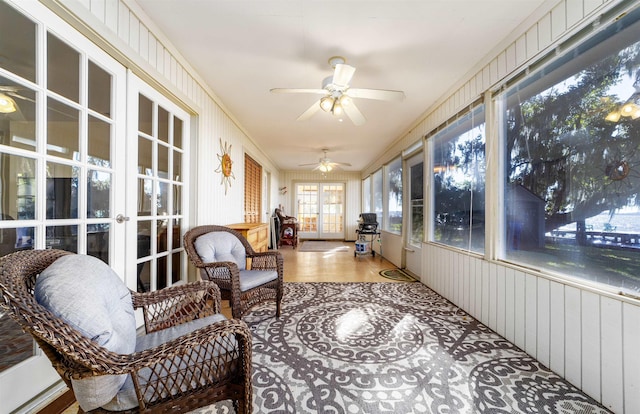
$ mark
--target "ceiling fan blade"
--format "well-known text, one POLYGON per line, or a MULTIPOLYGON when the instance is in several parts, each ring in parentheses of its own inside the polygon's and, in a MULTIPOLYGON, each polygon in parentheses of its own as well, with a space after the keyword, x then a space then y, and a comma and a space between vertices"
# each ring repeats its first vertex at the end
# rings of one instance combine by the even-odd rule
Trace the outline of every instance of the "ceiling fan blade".
POLYGON ((303 121, 308 119, 312 117, 320 108, 320 102, 316 101, 303 113, 297 118, 297 121, 303 121))
POLYGON ((269 92, 276 93, 302 93, 323 94, 327 94, 327 90, 323 89, 314 89, 292 88, 272 88, 269 92))
POLYGON ((400 91, 393 90, 371 89, 357 89, 350 88, 345 93, 349 96, 353 98, 359 98, 379 100, 394 101, 400 101, 404 100, 405 96, 404 92, 400 91))
POLYGON ((349 166, 349 167, 353 165, 349 164, 351 163, 334 162, 329 163, 337 166, 349 166))
POLYGON ((356 106, 353 101, 347 105, 343 105, 343 109, 346 114, 357 127, 364 124, 366 120, 364 116, 356 106))
POLYGON ((344 87, 348 86, 354 74, 356 69, 350 65, 342 64, 336 64, 333 77, 332 83, 337 86, 344 87))

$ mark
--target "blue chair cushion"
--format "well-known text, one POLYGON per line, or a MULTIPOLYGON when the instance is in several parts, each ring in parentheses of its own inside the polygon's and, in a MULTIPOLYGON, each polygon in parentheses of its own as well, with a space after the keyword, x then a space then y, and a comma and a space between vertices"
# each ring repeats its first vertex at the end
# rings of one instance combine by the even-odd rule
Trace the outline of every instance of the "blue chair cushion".
MULTIPOLYGON (((36 281, 35 292, 36 301, 69 324, 83 335, 110 351, 120 354, 131 354, 136 348, 136 324, 130 291, 114 271, 106 264, 95 257, 84 255, 67 255, 58 259, 40 274, 36 281)), ((107 375, 79 380, 71 380, 75 396, 81 408, 86 411, 100 407, 112 400, 127 378, 127 375, 107 375)))
POLYGON ((246 270, 246 252, 244 246, 237 237, 232 234, 225 231, 217 231, 204 234, 198 237, 195 241, 194 245, 197 252, 201 259, 204 263, 221 262, 225 261, 234 262, 238 266, 239 270, 246 270))

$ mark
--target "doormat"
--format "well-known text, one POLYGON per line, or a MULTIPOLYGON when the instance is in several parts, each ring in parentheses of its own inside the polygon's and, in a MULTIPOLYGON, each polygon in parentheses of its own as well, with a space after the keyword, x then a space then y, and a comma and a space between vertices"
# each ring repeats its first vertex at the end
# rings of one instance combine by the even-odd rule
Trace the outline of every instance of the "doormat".
POLYGON ((386 269, 380 271, 379 274, 384 277, 390 279, 398 281, 415 282, 417 281, 417 279, 400 269, 386 269))
POLYGON ((310 241, 308 240, 303 242, 301 246, 298 249, 299 252, 349 252, 349 246, 344 244, 342 241, 310 241))

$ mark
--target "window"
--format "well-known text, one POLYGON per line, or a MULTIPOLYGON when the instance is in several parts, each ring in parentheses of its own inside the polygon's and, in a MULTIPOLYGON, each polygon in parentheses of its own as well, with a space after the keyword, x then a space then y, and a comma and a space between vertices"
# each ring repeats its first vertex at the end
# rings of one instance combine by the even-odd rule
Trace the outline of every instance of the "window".
POLYGON ((505 259, 541 269, 612 285, 618 290, 636 292, 640 290, 640 131, 640 44, 637 40, 640 13, 636 10, 557 60, 514 85, 500 96, 502 119, 502 140, 506 176, 504 190, 504 243, 502 254, 505 259))
POLYGON ((382 171, 381 169, 373 173, 372 180, 372 192, 373 210, 376 214, 379 225, 382 223, 383 209, 383 186, 382 171))
POLYGON ((484 252, 485 216, 485 138, 484 105, 477 108, 462 116, 433 137, 433 153, 434 229, 433 241, 480 253, 484 252))
POLYGON ((371 212, 371 177, 369 176, 363 180, 363 193, 362 198, 363 196, 362 212, 371 212))
POLYGON ((403 189, 402 174, 402 159, 398 157, 390 163, 385 166, 384 171, 385 171, 387 195, 387 207, 385 223, 385 229, 390 232, 400 234, 402 231, 402 193, 403 189))

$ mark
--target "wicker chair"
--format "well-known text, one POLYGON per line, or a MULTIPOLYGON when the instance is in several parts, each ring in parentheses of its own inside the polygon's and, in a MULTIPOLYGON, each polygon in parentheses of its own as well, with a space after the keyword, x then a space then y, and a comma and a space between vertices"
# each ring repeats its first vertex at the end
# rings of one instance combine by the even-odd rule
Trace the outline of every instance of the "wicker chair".
POLYGON ((267 300, 276 300, 276 317, 280 316, 283 291, 283 257, 279 251, 255 252, 247 240, 239 232, 223 226, 211 225, 202 225, 189 230, 184 237, 184 245, 190 261, 198 268, 202 279, 214 281, 221 290, 222 298, 230 301, 233 317, 240 318, 252 307, 267 300), (221 244, 215 239, 223 239, 221 244), (203 250, 207 250, 211 254, 206 254, 203 250))
MULTIPOLYGON (((47 309, 36 300, 37 291, 46 279, 45 272, 56 260, 72 253, 59 250, 32 250, 13 253, 0 259, 0 304, 27 333, 31 334, 66 384, 71 388, 80 382, 97 378, 125 378, 135 391, 129 391, 134 406, 120 411, 129 413, 142 412, 185 412, 223 400, 232 400, 236 413, 250 413, 252 404, 251 365, 251 334, 244 321, 228 320, 220 314, 220 292, 215 284, 201 281, 141 294, 132 291, 129 304, 142 309, 147 335, 136 336, 135 319, 132 328, 136 351, 129 354, 119 354, 111 351, 85 336, 66 321, 47 309), (159 337, 176 332, 199 323, 200 327, 161 344, 137 351, 140 338, 159 337), (218 322, 210 323, 202 318, 218 318, 218 322), (42 275, 43 282, 37 286, 36 281, 42 275)), ((89 412, 107 412, 102 406, 89 412)), ((79 398, 80 412, 84 412, 79 398)))

